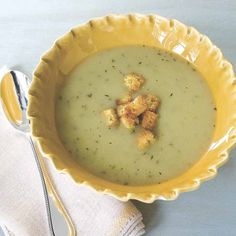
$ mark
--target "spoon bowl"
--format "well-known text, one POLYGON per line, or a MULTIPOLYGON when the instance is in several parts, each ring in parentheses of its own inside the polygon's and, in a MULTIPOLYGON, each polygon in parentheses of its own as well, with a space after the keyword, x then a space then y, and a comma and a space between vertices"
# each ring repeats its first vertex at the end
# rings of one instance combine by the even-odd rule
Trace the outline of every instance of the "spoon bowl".
POLYGON ((0 90, 1 96, 1 102, 3 109, 4 112, 8 120, 13 127, 20 131, 25 132, 30 132, 29 121, 27 118, 26 113, 28 102, 28 89, 30 84, 30 80, 29 79, 26 75, 19 71, 8 70, 4 75, 1 82, 1 86, 0 90))

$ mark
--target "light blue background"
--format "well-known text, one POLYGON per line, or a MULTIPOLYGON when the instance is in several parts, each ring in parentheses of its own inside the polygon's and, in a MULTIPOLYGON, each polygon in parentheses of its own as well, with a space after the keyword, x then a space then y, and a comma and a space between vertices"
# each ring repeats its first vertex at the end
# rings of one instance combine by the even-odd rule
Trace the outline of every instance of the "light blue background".
MULTIPOLYGON (((0 64, 7 64, 8 66, 20 69, 30 75, 39 60, 40 55, 49 48, 55 39, 69 30, 71 27, 84 22, 94 17, 101 16, 113 13, 126 13, 130 12, 151 13, 155 13, 166 17, 178 19, 188 25, 194 26, 201 32, 209 36, 214 43, 221 48, 226 58, 236 65, 236 1, 232 0, 211 1, 197 0, 180 0, 176 1, 172 0, 147 1, 129 0, 124 1, 98 0, 94 1, 70 0, 61 1, 57 0, 27 0, 23 1, 11 0, 0 0, 0 64)), ((231 153, 231 159, 225 166, 220 169, 219 174, 214 180, 204 183, 198 191, 183 194, 176 200, 171 202, 159 201, 150 205, 139 203, 136 204, 143 214, 146 226, 147 236, 170 236, 174 235, 189 236, 236 236, 236 151, 231 153)), ((56 230, 58 236, 66 236, 66 231, 65 226, 59 214, 53 209, 54 214, 56 230)))

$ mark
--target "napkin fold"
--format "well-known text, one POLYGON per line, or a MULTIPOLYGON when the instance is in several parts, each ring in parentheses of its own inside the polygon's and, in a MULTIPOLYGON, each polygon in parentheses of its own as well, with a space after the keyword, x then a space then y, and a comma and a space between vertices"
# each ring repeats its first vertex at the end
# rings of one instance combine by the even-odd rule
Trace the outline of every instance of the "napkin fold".
MULTIPOLYGON (((0 223, 6 235, 11 236, 33 236, 31 235, 43 236, 50 235, 48 227, 44 198, 43 197, 43 192, 37 167, 28 141, 23 134, 16 132, 5 119, 2 111, 0 111, 0 223)), ((99 193, 87 186, 76 184, 69 175, 60 173, 56 171, 50 160, 43 158, 43 161, 51 181, 62 203, 73 223, 77 235, 86 236, 139 236, 144 234, 144 226, 142 222, 142 215, 131 202, 122 202, 117 200, 112 197, 99 193)))

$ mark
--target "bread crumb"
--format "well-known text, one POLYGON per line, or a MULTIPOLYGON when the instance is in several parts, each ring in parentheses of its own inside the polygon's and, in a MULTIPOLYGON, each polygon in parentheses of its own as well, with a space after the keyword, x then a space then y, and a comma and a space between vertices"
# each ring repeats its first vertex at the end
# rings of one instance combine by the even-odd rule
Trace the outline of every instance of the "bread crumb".
POLYGON ((155 139, 154 135, 151 131, 147 130, 143 129, 145 130, 142 130, 140 134, 138 136, 137 140, 138 144, 138 148, 142 150, 147 148, 148 147, 153 143, 154 143, 155 139))
POLYGON ((135 92, 139 90, 145 81, 145 78, 143 76, 136 73, 129 73, 131 74, 127 74, 124 78, 125 85, 127 86, 130 92, 135 92))
POLYGON ((160 104, 160 99, 156 96, 149 94, 148 93, 145 97, 147 105, 147 109, 151 111, 155 112, 160 104))
POLYGON ((130 130, 134 130, 136 125, 139 123, 139 119, 135 117, 125 114, 123 115, 122 115, 120 119, 123 124, 126 128, 130 130))
POLYGON ((116 109, 107 109, 103 111, 104 117, 105 115, 106 122, 108 127, 114 127, 118 126, 119 122, 117 114, 115 110, 116 109))
POLYGON ((126 105, 124 109, 125 114, 131 116, 136 117, 143 113, 147 108, 147 104, 146 101, 145 96, 141 95, 139 96, 138 96, 131 102, 126 105))
POLYGON ((142 116, 142 120, 141 124, 144 129, 153 130, 155 128, 157 119, 157 114, 151 111, 145 111, 143 115, 142 116))
POLYGON ((132 97, 131 94, 128 94, 123 97, 124 98, 118 99, 116 100, 116 104, 119 105, 123 105, 128 103, 132 101, 132 97))
POLYGON ((116 108, 116 110, 119 118, 120 117, 123 115, 124 115, 125 111, 125 109, 126 105, 118 105, 116 108))

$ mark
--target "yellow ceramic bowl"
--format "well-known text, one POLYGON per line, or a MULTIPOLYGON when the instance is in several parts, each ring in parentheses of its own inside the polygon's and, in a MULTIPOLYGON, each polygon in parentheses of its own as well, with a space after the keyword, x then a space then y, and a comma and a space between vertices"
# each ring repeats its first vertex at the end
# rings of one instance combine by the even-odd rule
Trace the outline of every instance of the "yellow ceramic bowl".
POLYGON ((205 36, 201 35, 195 28, 188 27, 177 21, 167 19, 154 15, 148 16, 134 14, 130 15, 114 15, 89 21, 87 24, 74 28, 68 33, 56 41, 52 48, 42 57, 34 73, 33 81, 30 89, 28 115, 31 123, 32 135, 37 140, 40 147, 45 156, 50 158, 58 171, 67 173, 78 183, 86 184, 101 192, 112 195, 121 200, 136 199, 145 202, 152 202, 157 199, 174 200, 181 192, 193 190, 199 187, 200 183, 216 175, 218 167, 228 159, 228 151, 236 143, 236 82, 231 64, 223 58, 221 51, 205 36), (209 150, 200 158, 198 162, 183 175, 160 184, 144 186, 125 186, 107 181, 88 172, 76 162, 64 147, 58 136, 55 124, 55 93, 66 76, 85 58, 96 52, 109 48, 126 45, 144 45, 142 44, 167 50, 177 54, 195 65, 206 80, 214 97, 217 108, 216 127, 209 150))

